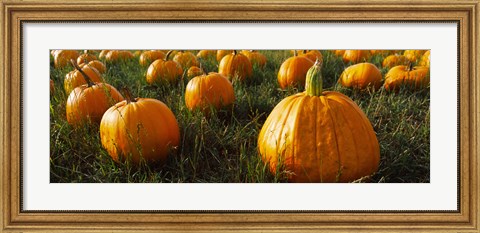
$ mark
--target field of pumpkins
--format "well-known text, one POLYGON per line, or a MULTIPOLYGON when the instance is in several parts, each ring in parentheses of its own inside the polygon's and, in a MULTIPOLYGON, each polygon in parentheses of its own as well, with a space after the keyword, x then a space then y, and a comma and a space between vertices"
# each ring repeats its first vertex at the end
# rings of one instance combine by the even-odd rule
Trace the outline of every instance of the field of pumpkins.
POLYGON ((313 183, 351 182, 370 183, 430 183, 430 51, 426 50, 51 50, 50 65, 50 182, 55 183, 265 183, 288 182, 313 183))

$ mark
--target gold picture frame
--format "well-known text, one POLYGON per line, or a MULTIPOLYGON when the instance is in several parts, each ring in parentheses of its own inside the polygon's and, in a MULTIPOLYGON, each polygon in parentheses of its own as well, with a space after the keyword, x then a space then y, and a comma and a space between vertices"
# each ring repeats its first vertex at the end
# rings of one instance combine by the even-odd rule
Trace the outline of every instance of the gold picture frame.
POLYGON ((2 120, 1 146, 2 154, 0 162, 1 200, 1 232, 177 232, 193 231, 208 232, 214 231, 263 232, 355 232, 360 230, 370 232, 479 232, 479 156, 479 89, 480 85, 478 53, 479 29, 479 1, 427 0, 402 1, 398 0, 384 1, 337 1, 333 0, 299 1, 256 1, 252 0, 230 1, 219 1, 207 0, 195 1, 117 0, 106 2, 98 0, 72 1, 18 0, 3 0, 1 4, 2 12, 2 30, 3 40, 0 46, 3 60, 0 64, 2 72, 0 87, 2 91, 0 109, 2 120), (238 212, 234 211, 162 212, 76 212, 22 211, 20 190, 21 184, 21 93, 21 30, 23 21, 122 21, 126 19, 144 21, 152 20, 237 21, 247 20, 252 21, 373 21, 456 21, 459 26, 459 96, 460 134, 459 149, 460 153, 459 164, 459 211, 426 211, 421 213, 405 211, 338 211, 322 212, 282 211, 260 211, 238 212))

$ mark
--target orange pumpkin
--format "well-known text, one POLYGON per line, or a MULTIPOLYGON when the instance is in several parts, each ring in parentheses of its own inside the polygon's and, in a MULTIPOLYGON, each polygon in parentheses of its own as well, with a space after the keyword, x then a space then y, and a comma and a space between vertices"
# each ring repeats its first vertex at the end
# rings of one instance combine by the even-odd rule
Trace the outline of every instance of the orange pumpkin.
POLYGON ((316 50, 304 50, 300 52, 297 54, 304 56, 305 56, 314 62, 317 60, 320 60, 318 61, 323 62, 323 56, 320 51, 316 50))
POLYGON ((106 72, 106 68, 105 63, 104 65, 101 61, 95 60, 88 62, 88 66, 94 67, 97 71, 102 74, 106 72))
POLYGON ((417 62, 417 60, 428 50, 405 50, 403 55, 411 62, 413 63, 417 62))
POLYGON ((264 68, 266 66, 267 60, 266 56, 262 54, 257 51, 253 50, 242 50, 242 52, 241 53, 247 57, 250 61, 252 65, 252 66, 256 66, 260 68, 264 68))
POLYGON ((192 53, 188 51, 180 51, 171 59, 181 65, 182 69, 186 70, 192 66, 199 66, 199 63, 195 55, 192 53))
POLYGON ((382 75, 380 71, 374 64, 370 63, 360 63, 347 67, 342 73, 338 81, 341 85, 346 87, 358 89, 365 89, 369 87, 376 89, 379 89, 382 83, 382 75))
POLYGON ((105 56, 112 50, 101 50, 101 52, 99 54, 98 58, 103 60, 107 57, 105 56))
POLYGON ((217 62, 220 62, 224 56, 228 55, 234 52, 233 50, 217 50, 216 56, 217 62))
POLYGON ((128 160, 135 164, 139 164, 141 161, 152 162, 164 162, 167 158, 172 149, 176 148, 179 144, 180 136, 180 130, 176 119, 172 111, 162 102, 156 99, 144 98, 139 98, 133 99, 127 91, 125 94, 126 100, 118 103, 107 110, 103 116, 100 125, 100 136, 102 145, 106 150, 113 160, 118 162, 128 160))
POLYGON ((193 66, 188 69, 187 74, 188 79, 191 79, 197 76, 204 74, 204 71, 200 68, 196 66, 193 66))
POLYGON ((88 50, 85 50, 84 53, 79 56, 78 57, 76 61, 77 61, 77 64, 82 65, 80 64, 89 63, 90 61, 97 60, 97 57, 95 55, 88 53, 88 50))
POLYGON ((81 68, 75 65, 76 69, 82 76, 87 84, 82 85, 77 87, 69 94, 66 105, 66 116, 68 124, 75 126, 79 126, 88 122, 99 123, 105 111, 116 103, 123 100, 122 96, 114 87, 104 83, 94 83, 85 72, 83 72, 81 68))
POLYGON ((346 50, 334 50, 334 54, 338 56, 343 57, 344 54, 346 50))
POLYGON ((290 182, 350 182, 376 172, 379 166, 380 154, 379 144, 372 126, 368 119, 359 107, 348 97, 338 92, 330 91, 323 91, 322 86, 321 66, 318 62, 308 72, 306 80, 305 92, 296 94, 283 99, 273 110, 266 120, 258 136, 258 151, 262 159, 274 174, 284 169, 290 182))
POLYGON ((225 76, 230 80, 244 81, 248 79, 252 78, 253 70, 252 64, 246 56, 240 53, 237 53, 234 49, 234 52, 230 54, 223 57, 219 65, 219 73, 225 76))
POLYGON ((56 52, 55 50, 54 61, 54 67, 58 69, 59 68, 63 68, 70 64, 70 60, 72 59, 76 59, 79 55, 79 54, 77 51, 73 50, 57 50, 56 52))
POLYGON ((382 66, 387 68, 391 68, 395 66, 402 65, 404 65, 408 63, 408 61, 406 57, 402 55, 389 55, 383 60, 382 65, 382 66))
POLYGON ((297 56, 295 52, 294 56, 289 58, 283 62, 279 70, 277 77, 281 90, 291 86, 305 86, 305 80, 306 74, 309 69, 315 63, 308 58, 304 56, 297 56))
POLYGON ((111 50, 106 54, 105 58, 107 62, 116 62, 123 61, 134 58, 134 56, 130 51, 120 50, 111 50))
POLYGON ((430 82, 429 68, 420 66, 415 67, 402 65, 400 66, 396 66, 390 69, 387 73, 385 77, 385 81, 384 86, 387 91, 397 91, 403 86, 416 90, 424 88, 428 86, 430 82))
POLYGON ((343 61, 346 63, 350 62, 353 63, 365 62, 369 60, 371 56, 371 54, 369 50, 345 50, 345 52, 343 56, 343 61))
POLYGON ((418 64, 419 66, 430 67, 430 50, 429 50, 422 55, 418 64))
POLYGON ((148 50, 150 51, 145 51, 142 53, 141 54, 139 60, 140 65, 145 67, 148 66, 154 61, 158 59, 165 59, 165 53, 161 52, 163 51, 155 50, 148 50))
POLYGON ((196 54, 197 58, 205 60, 214 60, 216 59, 217 51, 215 50, 201 50, 196 54))
POLYGON ((200 76, 195 77, 189 81, 186 87, 185 94, 185 101, 187 108, 191 110, 198 109, 208 115, 210 112, 210 106, 218 110, 225 106, 229 106, 233 104, 235 100, 234 91, 233 87, 230 81, 224 76, 218 73, 211 72, 208 75, 204 74, 200 76))
MULTIPOLYGON (((157 59, 150 65, 147 71, 146 78, 147 83, 151 84, 168 82, 169 83, 175 82, 177 80, 183 75, 183 71, 181 67, 178 63, 174 61, 170 61, 159 59, 157 59)), ((167 60, 171 52, 170 50, 166 56, 167 60)))
MULTIPOLYGON (((82 85, 87 84, 84 77, 83 76, 78 70, 74 70, 66 74, 66 76, 64 80, 64 85, 65 93, 70 94, 71 91, 75 88, 82 85)), ((84 66, 80 66, 82 71, 87 74, 88 77, 94 82, 102 82, 102 79, 100 73, 92 66, 82 65, 84 66)))

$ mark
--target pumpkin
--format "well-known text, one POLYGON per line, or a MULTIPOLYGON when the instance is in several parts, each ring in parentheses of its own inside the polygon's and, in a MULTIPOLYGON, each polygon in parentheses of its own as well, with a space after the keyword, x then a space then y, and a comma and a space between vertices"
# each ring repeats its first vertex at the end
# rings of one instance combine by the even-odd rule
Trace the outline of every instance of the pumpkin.
POLYGON ((368 119, 359 107, 348 97, 338 92, 330 91, 323 91, 322 86, 321 63, 317 62, 307 73, 305 92, 289 96, 278 103, 267 118, 258 136, 258 151, 262 159, 273 174, 277 173, 281 169, 285 169, 289 182, 349 182, 372 174, 377 171, 380 157, 380 151, 379 144, 372 126, 368 119))
POLYGON ((320 51, 316 50, 304 50, 298 53, 298 54, 302 56, 305 56, 314 62, 317 60, 323 62, 323 56, 320 51))
POLYGON ((228 55, 234 52, 233 50, 217 50, 217 52, 216 56, 217 62, 220 62, 224 56, 228 55))
MULTIPOLYGON (((183 71, 181 67, 177 62, 173 61, 169 61, 161 59, 157 59, 150 65, 147 71, 146 78, 147 83, 152 84, 157 83, 161 83, 166 82, 171 83, 179 79, 183 75, 183 71)), ((171 52, 170 50, 166 55, 167 60, 171 52)))
POLYGON ((127 90, 125 93, 126 100, 118 103, 107 110, 103 116, 100 125, 100 136, 102 145, 115 162, 119 162, 129 160, 134 164, 138 164, 142 161, 151 162, 164 162, 167 158, 170 151, 179 145, 180 135, 179 127, 176 119, 172 111, 162 102, 158 100, 149 98, 137 98, 133 99, 127 90))
POLYGON ((346 50, 334 50, 334 53, 336 56, 343 57, 344 54, 346 50))
POLYGON ((189 81, 186 87, 185 94, 185 101, 187 108, 191 110, 198 109, 203 112, 207 115, 210 113, 210 106, 218 110, 225 106, 229 106, 233 104, 235 100, 234 91, 233 87, 230 81, 224 76, 218 73, 212 72, 207 75, 205 74, 195 77, 189 81))
POLYGON ((430 83, 429 68, 420 66, 413 67, 412 65, 408 66, 400 65, 402 66, 396 66, 390 69, 385 76, 385 81, 384 86, 387 91, 397 91, 402 87, 400 86, 405 86, 412 89, 417 90, 427 87, 430 83))
POLYGON ((199 63, 196 57, 193 53, 186 51, 179 51, 173 58, 172 60, 180 64, 183 70, 184 69, 185 70, 191 67, 192 66, 199 66, 199 63))
POLYGON ((217 51, 215 50, 201 50, 196 54, 197 58, 205 60, 212 60, 216 59, 217 51))
POLYGON ((428 50, 405 50, 403 55, 411 62, 413 63, 417 62, 417 60, 428 50))
POLYGON ((57 50, 56 52, 55 50, 54 61, 54 67, 58 69, 59 68, 63 68, 70 64, 69 61, 72 59, 76 59, 79 55, 79 53, 77 51, 73 50, 57 50))
POLYGON ((230 80, 244 81, 248 79, 252 78, 253 70, 252 64, 246 56, 240 53, 237 53, 235 49, 232 53, 223 57, 219 65, 219 73, 225 76, 230 80))
POLYGON ((142 51, 140 50, 135 50, 133 53, 134 57, 139 57, 142 53, 142 51))
POLYGON ((79 56, 78 57, 76 61, 77 61, 77 64, 82 65, 80 64, 89 63, 90 61, 97 60, 97 57, 95 55, 88 53, 88 50, 85 50, 84 53, 79 56))
POLYGON ((345 52, 342 58, 345 63, 352 62, 350 63, 355 63, 364 62, 370 59, 371 55, 370 51, 368 50, 345 50, 345 52))
POLYGON ((310 68, 315 63, 308 58, 304 56, 298 56, 294 52, 294 56, 289 58, 282 63, 279 70, 277 77, 279 85, 281 89, 285 89, 288 87, 301 86, 305 86, 305 80, 306 74, 310 68))
POLYGON ((105 63, 104 65, 101 61, 95 60, 88 62, 88 66, 94 67, 98 72, 102 74, 106 72, 106 68, 105 63))
POLYGON ((105 111, 116 103, 123 100, 123 96, 111 85, 104 83, 94 83, 85 72, 83 72, 81 68, 75 64, 77 70, 85 80, 86 84, 76 87, 69 95, 66 104, 66 116, 68 124, 75 126, 79 126, 88 122, 99 123, 105 111))
POLYGON ((360 89, 365 89, 371 87, 375 89, 379 89, 382 83, 382 75, 380 71, 374 64, 370 63, 357 63, 359 64, 352 65, 346 68, 342 73, 338 81, 342 86, 351 88, 360 89))
POLYGON ((148 66, 154 61, 158 59, 165 59, 165 53, 161 52, 163 51, 155 50, 148 50, 150 51, 145 51, 142 53, 141 54, 139 60, 140 65, 144 67, 148 66))
POLYGON ((252 66, 256 66, 260 68, 264 68, 265 67, 267 62, 267 58, 262 54, 257 51, 253 50, 242 50, 241 53, 246 56, 249 60, 251 62, 252 66))
POLYGON ((187 74, 188 79, 191 79, 197 76, 204 74, 204 71, 200 68, 196 66, 193 66, 188 69, 187 74))
POLYGON ((418 64, 419 66, 430 67, 430 50, 429 50, 422 55, 418 64))
MULTIPOLYGON (((70 94, 71 91, 75 88, 82 85, 87 84, 84 77, 83 76, 80 72, 79 70, 74 70, 66 74, 64 81, 64 87, 65 93, 70 94)), ((81 65, 83 66, 80 66, 82 71, 87 74, 88 77, 94 82, 102 82, 102 79, 100 73, 94 67, 85 65, 81 65)))
POLYGON ((134 58, 134 56, 130 51, 120 50, 111 50, 106 54, 105 58, 107 62, 114 62, 123 61, 134 58))
POLYGON ((99 54, 98 58, 103 60, 104 58, 105 60, 106 56, 111 50, 101 50, 101 52, 99 54))
POLYGON ((402 65, 404 65, 408 63, 408 59, 405 56, 401 55, 389 55, 383 60, 382 65, 383 67, 387 68, 391 68, 395 66, 402 65))

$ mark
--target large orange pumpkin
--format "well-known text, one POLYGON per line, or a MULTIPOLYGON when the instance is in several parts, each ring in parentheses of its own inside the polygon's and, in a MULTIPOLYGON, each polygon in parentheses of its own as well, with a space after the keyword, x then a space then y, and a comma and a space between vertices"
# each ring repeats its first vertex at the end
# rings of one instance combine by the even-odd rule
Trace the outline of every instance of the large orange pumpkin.
POLYGON ((346 63, 350 62, 353 63, 365 62, 369 60, 371 56, 370 50, 345 50, 345 52, 343 55, 343 61, 346 63))
POLYGON ((383 67, 390 68, 400 65, 404 65, 408 63, 408 60, 405 56, 401 55, 389 55, 383 60, 382 65, 383 67))
POLYGON ((164 162, 171 150, 179 145, 180 135, 179 127, 176 119, 172 111, 162 102, 156 99, 144 98, 139 98, 133 99, 127 91, 125 94, 126 100, 118 103, 107 110, 103 116, 100 125, 100 131, 101 143, 113 160, 118 162, 128 160, 135 164, 139 164, 143 160, 147 162, 164 162))
MULTIPOLYGON (((65 93, 70 94, 71 91, 75 88, 82 85, 87 84, 83 76, 80 72, 79 70, 74 70, 66 74, 64 81, 64 87, 65 93)), ((80 66, 82 71, 87 74, 90 79, 94 82, 102 82, 102 79, 100 73, 93 66, 83 65, 81 66, 80 66)))
POLYGON ((218 73, 211 72, 208 75, 204 74, 200 76, 195 77, 189 81, 186 87, 185 94, 185 101, 187 108, 191 110, 198 109, 208 115, 210 112, 210 106, 218 110, 225 106, 228 106, 234 103, 235 99, 233 86, 229 80, 224 76, 218 73))
POLYGON ((158 59, 165 59, 165 53, 161 52, 163 51, 155 50, 148 50, 150 51, 145 51, 141 53, 139 60, 140 65, 145 67, 148 66, 154 61, 158 59))
POLYGON ((99 123, 106 110, 118 102, 123 100, 122 95, 111 85, 104 83, 94 83, 85 72, 83 72, 81 68, 75 65, 77 70, 85 80, 86 84, 76 87, 69 95, 66 104, 66 115, 67 121, 70 125, 77 126, 90 122, 99 123))
POLYGON ((304 56, 297 56, 295 52, 294 56, 289 58, 283 62, 279 70, 277 77, 279 85, 281 89, 285 89, 290 86, 305 86, 305 80, 306 74, 309 69, 315 63, 308 58, 304 56))
MULTIPOLYGON (((177 80, 183 75, 183 71, 181 67, 177 62, 173 61, 169 61, 161 59, 157 59, 150 65, 147 71, 146 78, 147 83, 151 84, 158 83, 165 83, 163 82, 171 83, 177 80)), ((171 52, 168 52, 165 59, 169 59, 168 58, 171 52)))
POLYGON ((196 56, 192 53, 188 51, 178 51, 180 52, 176 53, 172 60, 180 64, 182 68, 182 69, 186 70, 192 66, 199 66, 199 63, 196 56))
POLYGON ((321 64, 317 63, 308 71, 306 83, 306 91, 285 98, 275 107, 266 120, 258 137, 258 149, 260 156, 274 174, 285 168, 289 181, 294 182, 349 182, 372 174, 377 171, 380 157, 380 148, 373 127, 361 109, 348 97, 338 92, 322 90, 321 64))
POLYGON ((380 71, 374 64, 370 63, 357 63, 359 64, 352 65, 346 68, 341 74, 338 82, 343 86, 346 87, 358 89, 364 89, 370 87, 375 89, 379 89, 382 83, 382 75, 380 71))
POLYGON ((252 78, 253 70, 252 64, 246 56, 240 53, 237 53, 234 49, 234 52, 230 54, 223 57, 219 65, 219 73, 225 76, 230 80, 234 80, 243 81, 252 78))
POLYGON ((73 50, 56 50, 54 53, 54 67, 58 69, 59 68, 63 68, 70 64, 70 60, 72 59, 76 59, 79 55, 79 54, 77 51, 73 50))
POLYGON ((430 79, 429 68, 420 66, 412 67, 412 65, 408 66, 400 65, 402 66, 396 66, 390 69, 385 76, 385 81, 384 86, 387 91, 397 91, 403 86, 405 86, 412 89, 417 90, 427 87, 430 83, 430 79))

